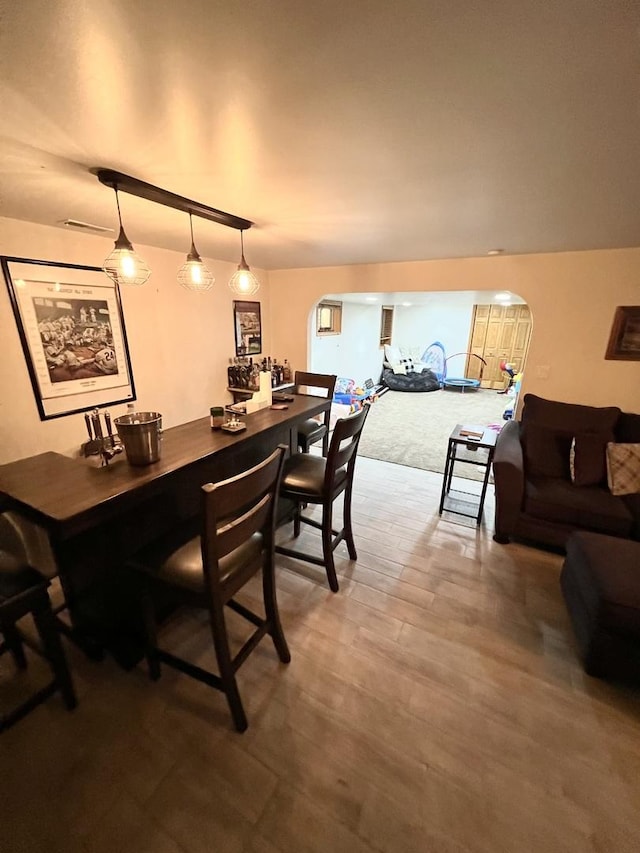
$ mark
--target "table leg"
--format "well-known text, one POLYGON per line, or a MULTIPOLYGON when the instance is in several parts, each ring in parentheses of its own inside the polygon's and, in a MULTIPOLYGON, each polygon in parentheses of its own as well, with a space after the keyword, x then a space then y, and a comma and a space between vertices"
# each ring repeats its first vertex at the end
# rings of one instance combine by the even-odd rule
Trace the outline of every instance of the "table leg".
POLYGON ((477 525, 480 525, 482 519, 485 499, 488 484, 493 456, 493 449, 490 449, 489 452, 484 476, 480 499, 477 521, 477 525))
POLYGON ((453 462, 451 458, 453 445, 451 441, 449 441, 448 446, 444 472, 440 503, 439 508, 439 514, 442 515, 444 503, 445 498, 449 491, 450 487, 453 468, 453 462))

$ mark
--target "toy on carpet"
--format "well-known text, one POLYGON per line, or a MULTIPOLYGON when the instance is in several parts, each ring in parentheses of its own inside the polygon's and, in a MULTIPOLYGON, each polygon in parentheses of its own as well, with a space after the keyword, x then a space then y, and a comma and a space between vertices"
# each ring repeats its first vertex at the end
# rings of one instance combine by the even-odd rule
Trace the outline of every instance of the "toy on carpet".
POLYGON ((509 379, 507 387, 502 390, 497 392, 499 394, 506 394, 513 385, 515 381, 516 372, 513 364, 509 363, 503 360, 499 364, 500 370, 508 375, 509 379))

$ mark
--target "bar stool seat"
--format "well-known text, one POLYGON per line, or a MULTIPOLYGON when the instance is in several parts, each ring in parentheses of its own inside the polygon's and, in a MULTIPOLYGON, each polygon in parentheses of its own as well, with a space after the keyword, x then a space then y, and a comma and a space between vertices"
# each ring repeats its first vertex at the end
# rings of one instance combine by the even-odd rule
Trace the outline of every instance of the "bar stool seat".
MULTIPOLYGON (((202 554, 201 541, 199 537, 192 538, 184 544, 176 547, 171 537, 165 537, 154 544, 145 554, 145 571, 157 580, 189 591, 202 597, 205 604, 208 591, 202 566, 202 554)), ((261 556, 265 546, 263 535, 259 532, 254 534, 230 553, 220 558, 218 562, 219 583, 223 596, 232 588, 231 595, 247 582, 255 573, 256 561, 261 562, 261 556)))
POLYGON ((53 675, 52 681, 9 712, 0 715, 0 732, 12 725, 55 692, 60 690, 66 707, 70 710, 76 706, 75 694, 48 594, 49 581, 42 577, 35 569, 8 552, 0 550, 0 633, 5 639, 0 645, 0 654, 9 650, 18 669, 26 669, 27 663, 23 646, 24 640, 16 624, 24 615, 31 613, 39 635, 41 647, 36 649, 49 661, 53 675))

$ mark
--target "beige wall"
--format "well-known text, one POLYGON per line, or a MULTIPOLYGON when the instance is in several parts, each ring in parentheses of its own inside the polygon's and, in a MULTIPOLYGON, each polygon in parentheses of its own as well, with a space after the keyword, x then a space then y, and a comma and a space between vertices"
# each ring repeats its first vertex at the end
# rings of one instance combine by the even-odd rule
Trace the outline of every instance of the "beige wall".
POLYGON ((508 290, 518 294, 530 305, 533 317, 533 331, 523 390, 549 398, 594 405, 618 405, 627 410, 640 412, 640 362, 606 361, 604 355, 616 305, 640 305, 640 249, 618 250, 427 261, 327 268, 272 271, 269 276, 271 290, 272 340, 274 350, 288 352, 294 368, 303 368, 307 363, 308 344, 305 334, 309 312, 319 298, 328 293, 365 292, 475 290, 508 290))
MULTIPOLYGON (((603 357, 616 305, 640 305, 640 249, 383 264, 259 273, 263 285, 257 297, 262 304, 264 351, 290 360, 294 369, 308 366, 308 317, 315 302, 326 293, 355 292, 478 290, 512 290, 531 304, 534 327, 524 389, 551 398, 598 405, 616 404, 628 410, 640 411, 640 362, 608 362, 603 357)), ((184 256, 167 250, 137 246, 154 271, 146 286, 124 289, 122 299, 139 407, 161 411, 166 427, 206 415, 211 404, 230 399, 225 390, 228 358, 234 354, 232 295, 226 284, 236 265, 207 259, 217 279, 211 292, 201 295, 187 293, 174 280, 184 256)), ((0 462, 5 462, 47 450, 73 452, 85 438, 84 418, 79 414, 45 422, 39 419, 6 288, 0 284, 0 462)), ((111 240, 15 220, 0 219, 0 254, 96 265, 111 251, 111 240)), ((114 407, 116 417, 125 407, 114 407)))
MULTIPOLYGON (((140 287, 122 289, 121 296, 139 408, 160 411, 167 427, 208 415, 210 405, 231 401, 226 389, 226 367, 234 352, 232 294, 226 283, 236 268, 236 264, 205 259, 217 279, 213 289, 206 294, 193 294, 180 287, 174 278, 185 257, 172 251, 135 245, 153 271, 147 283, 140 287)), ((83 415, 77 414, 44 422, 40 422, 6 287, 0 283, 0 463, 50 450, 72 453, 87 438, 83 415)), ((114 246, 112 240, 16 220, 0 219, 0 254, 98 266, 114 246)), ((263 284, 256 298, 262 305, 265 352, 269 349, 269 288, 264 272, 256 270, 263 284)), ((112 415, 116 416, 126 411, 124 405, 112 407, 112 415)))

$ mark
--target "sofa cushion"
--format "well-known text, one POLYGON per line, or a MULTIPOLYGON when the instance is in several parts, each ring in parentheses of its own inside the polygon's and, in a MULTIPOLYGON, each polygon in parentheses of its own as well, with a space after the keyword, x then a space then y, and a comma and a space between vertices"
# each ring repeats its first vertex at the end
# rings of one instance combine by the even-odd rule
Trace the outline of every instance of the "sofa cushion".
POLYGON ((574 441, 574 475, 572 479, 577 486, 606 485, 607 477, 606 448, 608 443, 613 440, 613 432, 607 432, 597 433, 593 432, 583 432, 576 434, 574 441))
MULTIPOLYGON (((602 452, 599 463, 596 450, 599 440, 585 440, 584 465, 577 464, 576 477, 586 485, 604 480, 604 446, 611 437, 620 414, 620 409, 616 407, 599 408, 547 400, 532 394, 525 394, 522 418, 522 438, 527 474, 533 477, 554 477, 570 480, 569 454, 573 437, 585 434, 601 436, 602 452), (602 476, 594 480, 600 473, 600 464, 602 476)), ((576 441, 576 456, 580 453, 576 441)))
POLYGON ((640 493, 640 444, 624 444, 608 443, 606 452, 607 464, 607 476, 609 489, 613 495, 626 495, 640 493))
POLYGON ((547 400, 532 394, 526 394, 524 398, 524 407, 522 415, 522 423, 534 422, 575 435, 582 432, 603 433, 613 431, 622 411, 617 407, 606 407, 600 408, 589 406, 547 400))
POLYGON ((537 477, 548 477, 570 479, 570 452, 573 436, 571 432, 562 431, 533 422, 523 423, 521 434, 524 453, 525 470, 528 476, 537 477))
POLYGON ((605 489, 593 486, 579 487, 568 481, 558 478, 537 478, 526 481, 524 508, 526 513, 536 518, 579 528, 586 528, 616 536, 630 536, 634 518, 623 500, 612 495, 605 489))
POLYGON ((620 415, 615 427, 615 441, 621 443, 640 443, 640 414, 635 414, 623 412, 620 415))
POLYGON ((621 499, 631 514, 632 518, 631 538, 640 542, 640 494, 623 495, 621 499))

